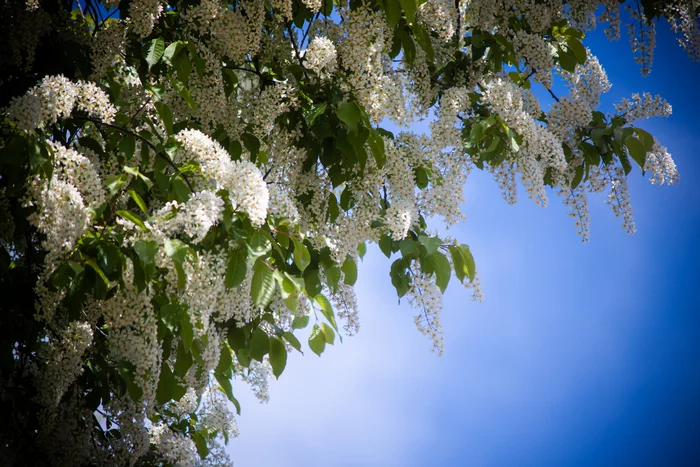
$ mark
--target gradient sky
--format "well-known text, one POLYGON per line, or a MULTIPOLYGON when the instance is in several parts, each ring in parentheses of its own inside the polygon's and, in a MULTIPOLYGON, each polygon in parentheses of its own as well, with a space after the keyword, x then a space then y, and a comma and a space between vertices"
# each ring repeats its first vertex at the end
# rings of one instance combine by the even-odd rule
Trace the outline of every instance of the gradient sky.
POLYGON ((603 110, 634 92, 661 93, 674 107, 673 117, 640 123, 670 148, 682 176, 679 186, 653 186, 635 169, 629 179, 638 232, 627 236, 601 196, 590 198, 591 242, 582 245, 563 204, 553 195, 548 209, 539 208, 522 195, 515 206, 506 205, 490 175, 473 171, 465 187, 467 220, 449 233, 472 247, 485 292, 484 304, 475 304, 453 278, 444 300, 445 355, 440 359, 429 351, 430 342, 415 330, 410 307, 405 301, 399 306, 388 274, 390 263, 373 244, 362 265, 357 286, 361 325, 359 335, 327 349, 323 356, 293 354, 281 379, 271 383, 269 404, 259 405, 243 385, 234 386, 244 407, 239 421, 240 435, 228 448, 236 467, 261 466, 621 466, 700 466, 700 163, 695 152, 700 145, 700 65, 692 63, 663 24, 659 32, 653 72, 642 79, 625 40, 609 43, 598 30, 586 42, 607 70, 613 88, 605 98, 603 110))

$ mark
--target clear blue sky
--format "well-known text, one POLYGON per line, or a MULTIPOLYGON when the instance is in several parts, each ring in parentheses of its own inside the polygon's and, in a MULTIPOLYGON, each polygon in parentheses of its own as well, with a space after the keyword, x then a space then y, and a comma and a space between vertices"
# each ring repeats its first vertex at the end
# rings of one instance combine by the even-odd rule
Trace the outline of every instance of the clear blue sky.
POLYGON ((700 168, 697 152, 699 146, 700 66, 691 62, 663 26, 660 34, 651 76, 641 79, 625 38, 611 44, 597 31, 587 41, 606 69, 614 87, 604 102, 604 111, 623 96, 642 91, 662 94, 674 107, 673 117, 643 124, 669 148, 682 175, 679 186, 654 187, 636 170, 630 181, 638 233, 628 237, 601 197, 591 199, 591 243, 582 245, 564 208, 554 195, 547 209, 536 208, 524 195, 516 206, 508 206, 487 174, 473 172, 465 186, 467 220, 450 232, 473 248, 486 294, 484 304, 472 303, 466 290, 452 283, 444 300, 445 357, 439 358, 429 352, 429 342, 415 331, 408 303, 398 306, 388 275, 390 262, 373 246, 361 267, 358 285, 361 325, 360 334, 328 349, 321 359, 310 353, 292 356, 280 380, 271 383, 271 403, 260 406, 242 385, 237 386, 244 412, 239 421, 241 436, 228 446, 236 467, 275 466, 668 466, 700 465, 700 168))

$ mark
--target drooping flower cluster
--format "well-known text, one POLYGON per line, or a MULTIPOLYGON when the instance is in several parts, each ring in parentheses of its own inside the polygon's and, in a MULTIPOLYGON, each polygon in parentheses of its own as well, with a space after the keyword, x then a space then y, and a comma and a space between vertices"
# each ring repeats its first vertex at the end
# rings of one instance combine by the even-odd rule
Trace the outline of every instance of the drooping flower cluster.
POLYGON ((219 143, 197 130, 183 130, 175 136, 182 146, 181 154, 177 160, 192 160, 200 164, 201 172, 205 179, 205 186, 214 187, 218 190, 227 190, 234 209, 248 214, 253 224, 260 225, 266 218, 269 199, 269 191, 260 171, 251 161, 241 159, 232 161, 230 156, 219 143))
POLYGON ((311 42, 305 52, 304 57, 306 66, 320 76, 327 76, 335 71, 337 67, 337 53, 334 45, 332 41, 325 37, 316 37, 311 42))
POLYGON ((80 81, 73 83, 62 75, 44 77, 41 82, 31 89, 23 96, 13 98, 8 111, 9 116, 17 121, 20 129, 27 132, 36 129, 55 123, 58 119, 68 117, 76 106, 91 117, 96 118, 109 124, 113 121, 116 110, 103 90, 93 83, 80 81))

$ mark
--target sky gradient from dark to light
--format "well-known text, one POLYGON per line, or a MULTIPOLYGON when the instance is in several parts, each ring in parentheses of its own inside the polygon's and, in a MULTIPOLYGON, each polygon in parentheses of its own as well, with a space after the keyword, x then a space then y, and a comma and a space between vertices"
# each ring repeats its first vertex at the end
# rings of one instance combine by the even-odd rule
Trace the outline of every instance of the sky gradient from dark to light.
POLYGON ((700 466, 700 164, 697 153, 700 143, 700 64, 692 63, 665 24, 660 26, 651 76, 642 79, 630 51, 624 30, 618 42, 609 42, 596 30, 585 41, 606 69, 613 88, 604 98, 602 111, 612 111, 612 104, 635 92, 659 93, 673 105, 672 117, 641 122, 672 152, 681 176, 680 185, 652 186, 636 167, 629 180, 638 233, 627 236, 601 196, 590 197, 591 242, 582 244, 566 208, 552 192, 547 209, 535 206, 521 191, 517 205, 506 205, 490 175, 473 170, 464 189, 466 220, 447 233, 470 245, 477 262, 486 297, 480 305, 453 279, 444 298, 445 355, 440 358, 429 352, 430 342, 416 331, 407 301, 399 305, 389 278, 389 262, 375 245, 369 245, 357 286, 361 327, 359 334, 327 348, 321 359, 309 351, 291 356, 281 379, 270 383, 270 404, 259 405, 242 383, 234 387, 243 405, 239 437, 227 447, 235 466, 700 466))

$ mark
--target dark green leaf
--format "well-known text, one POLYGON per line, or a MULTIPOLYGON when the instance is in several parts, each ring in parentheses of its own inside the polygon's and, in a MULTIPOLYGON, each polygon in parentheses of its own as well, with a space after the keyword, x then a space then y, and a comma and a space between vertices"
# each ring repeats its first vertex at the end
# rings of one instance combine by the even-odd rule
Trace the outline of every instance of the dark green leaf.
POLYGON ((270 339, 266 332, 259 328, 256 328, 253 332, 251 337, 250 344, 250 354, 252 358, 262 363, 264 356, 270 352, 270 339))
POLYGON ((639 166, 643 169, 645 164, 646 158, 646 152, 643 143, 637 138, 633 136, 628 136, 625 140, 625 145, 630 155, 639 166))
POLYGON ((164 53, 165 49, 165 45, 163 39, 159 37, 150 41, 145 44, 144 49, 144 58, 148 64, 149 70, 160 60, 164 53))
POLYGON ((415 17, 417 10, 416 0, 400 0, 400 1, 402 7, 408 24, 413 24, 415 21, 415 17))
POLYGON ((283 371, 286 365, 287 357, 287 351, 285 345, 282 341, 274 337, 270 339, 270 351, 269 360, 272 367, 273 373, 276 378, 279 378, 283 371))
MULTIPOLYGON (((291 346, 298 351, 301 352, 301 345, 299 341, 294 334, 288 331, 285 331, 283 335, 284 335, 284 337, 291 346)), ((307 318, 308 321, 308 315, 306 318, 307 318)))
POLYGON ((357 278, 357 266, 355 262, 352 258, 348 256, 342 266, 341 269, 344 275, 344 282, 348 285, 352 286, 356 284, 357 278))
POLYGON ((433 255, 436 261, 436 267, 435 271, 436 277, 436 284, 441 290, 443 294, 449 282, 451 274, 451 267, 449 261, 446 256, 439 252, 434 252, 433 255))
POLYGON ((248 256, 246 251, 241 248, 230 251, 226 272, 225 281, 226 288, 232 288, 241 284, 245 278, 247 273, 247 264, 248 256))

